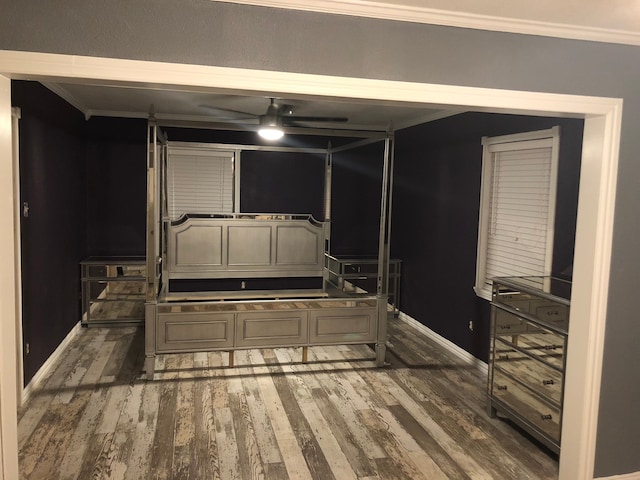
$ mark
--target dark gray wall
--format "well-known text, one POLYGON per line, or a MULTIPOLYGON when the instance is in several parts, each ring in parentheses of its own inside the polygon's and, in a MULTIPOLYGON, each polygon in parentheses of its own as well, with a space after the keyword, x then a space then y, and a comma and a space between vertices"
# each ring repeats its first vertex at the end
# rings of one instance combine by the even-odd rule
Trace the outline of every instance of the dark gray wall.
POLYGON ((147 120, 94 117, 86 122, 84 140, 86 147, 85 152, 87 220, 86 224, 87 256, 121 256, 144 255, 146 247, 146 137, 147 120))
POLYGON ((58 4, 42 0, 30 2, 8 2, 0 19, 0 48, 163 61, 457 85, 617 97, 624 98, 624 106, 612 258, 595 471, 596 477, 640 471, 637 440, 640 429, 640 385, 636 366, 640 358, 640 327, 635 316, 635 289, 640 262, 637 240, 640 236, 640 222, 636 222, 640 193, 637 184, 640 173, 640 135, 636 134, 640 119, 640 49, 636 47, 501 33, 236 5, 204 0, 168 1, 140 0, 136 2, 123 1, 69 0, 62 9, 58 4))
POLYGON ((391 246, 392 256, 402 259, 401 310, 483 361, 488 361, 490 302, 478 297, 472 288, 475 282, 479 209, 482 161, 482 137, 502 135, 561 127, 552 270, 553 276, 568 273, 573 262, 583 126, 583 120, 480 113, 465 113, 399 131, 396 135, 392 235, 391 246), (469 322, 473 322, 473 331, 468 328, 469 322))
POLYGON ((21 117, 19 129, 20 145, 20 188, 21 202, 29 202, 29 217, 21 217, 22 325, 24 345, 29 344, 29 353, 23 348, 23 378, 25 386, 80 319, 80 274, 79 263, 85 252, 85 218, 84 119, 82 114, 41 85, 33 82, 12 82, 12 104, 21 108, 21 117))

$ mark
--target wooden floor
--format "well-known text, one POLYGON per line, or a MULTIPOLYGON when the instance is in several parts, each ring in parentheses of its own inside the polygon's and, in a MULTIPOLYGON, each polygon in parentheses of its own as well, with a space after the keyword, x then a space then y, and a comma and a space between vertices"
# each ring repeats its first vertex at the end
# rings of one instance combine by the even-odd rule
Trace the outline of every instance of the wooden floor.
POLYGON ((485 380, 475 368, 468 367, 400 320, 390 321, 389 367, 375 368, 372 351, 366 346, 309 348, 309 364, 300 364, 300 349, 266 349, 237 352, 235 368, 221 368, 229 361, 226 352, 171 355, 158 359, 155 380, 143 380, 143 330, 133 327, 83 329, 54 370, 18 413, 21 479, 309 479, 549 479, 557 477, 557 460, 505 421, 489 418, 485 411, 485 380))

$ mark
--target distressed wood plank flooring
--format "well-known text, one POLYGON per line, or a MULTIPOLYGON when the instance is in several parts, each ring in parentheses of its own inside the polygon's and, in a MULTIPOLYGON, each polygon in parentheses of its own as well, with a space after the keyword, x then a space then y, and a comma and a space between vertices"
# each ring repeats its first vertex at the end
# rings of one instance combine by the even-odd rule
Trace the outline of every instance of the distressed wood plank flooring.
POLYGON ((390 321, 388 367, 375 368, 373 352, 366 346, 310 347, 308 364, 301 363, 301 349, 256 349, 236 352, 234 368, 228 368, 227 352, 166 355, 157 359, 155 380, 143 379, 143 329, 132 327, 97 328, 83 329, 47 378, 18 412, 21 479, 29 480, 84 479, 284 479, 412 479, 557 479, 557 459, 506 421, 489 418, 485 411, 485 378, 400 320, 390 321))

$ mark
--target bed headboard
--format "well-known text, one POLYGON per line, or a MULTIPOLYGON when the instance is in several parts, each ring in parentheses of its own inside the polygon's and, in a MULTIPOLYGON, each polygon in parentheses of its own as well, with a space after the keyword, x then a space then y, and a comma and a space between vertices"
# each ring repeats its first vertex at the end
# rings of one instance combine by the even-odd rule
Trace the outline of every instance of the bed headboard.
POLYGON ((185 214, 177 220, 167 224, 167 271, 170 279, 203 279, 273 277, 307 277, 322 276, 324 261, 324 247, 328 224, 314 220, 312 216, 306 215, 278 214, 219 214, 209 215, 185 214))

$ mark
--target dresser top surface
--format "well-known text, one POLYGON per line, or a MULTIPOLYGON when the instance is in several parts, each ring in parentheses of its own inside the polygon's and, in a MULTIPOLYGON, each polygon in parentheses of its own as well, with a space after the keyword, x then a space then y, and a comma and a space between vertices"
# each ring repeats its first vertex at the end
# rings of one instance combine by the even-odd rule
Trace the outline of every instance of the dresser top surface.
POLYGON ((515 289, 520 290, 537 295, 541 295, 547 297, 554 297, 559 300, 563 300, 563 303, 568 303, 571 298, 571 281, 566 280, 550 276, 525 276, 523 277, 497 277, 493 279, 494 284, 500 284, 515 289))
POLYGON ((146 257, 142 256, 91 256, 84 259, 79 263, 82 265, 114 265, 137 264, 146 264, 146 257))

